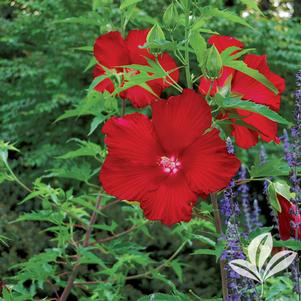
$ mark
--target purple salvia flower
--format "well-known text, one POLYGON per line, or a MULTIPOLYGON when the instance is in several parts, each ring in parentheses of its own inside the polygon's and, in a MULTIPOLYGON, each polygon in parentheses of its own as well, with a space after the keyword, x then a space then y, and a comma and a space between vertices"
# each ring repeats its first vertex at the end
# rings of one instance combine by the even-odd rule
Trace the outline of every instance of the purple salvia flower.
MULTIPOLYGON (((266 163, 268 158, 267 159, 267 154, 264 146, 262 145, 261 144, 260 151, 260 155, 259 153, 260 160, 260 164, 262 165, 266 163)), ((264 183, 264 194, 268 195, 267 194, 268 189, 269 181, 265 180, 264 183)))
MULTIPOLYGON (((239 192, 242 204, 242 207, 246 223, 247 228, 247 232, 249 233, 252 231, 251 218, 251 212, 250 201, 249 188, 248 184, 244 183, 244 184, 239 185, 238 190, 238 194, 239 192)), ((239 179, 242 180, 242 181, 246 179, 246 169, 242 164, 239 174, 239 179)))
POLYGON ((254 229, 256 229, 262 227, 262 224, 260 220, 260 216, 261 210, 258 204, 258 203, 257 199, 254 199, 253 204, 253 211, 251 219, 252 222, 251 222, 254 227, 254 229))
POLYGON ((230 137, 227 137, 226 142, 227 150, 229 154, 234 154, 235 150, 234 152, 234 147, 232 141, 230 137))
MULTIPOLYGON (((298 216, 301 213, 299 208, 301 201, 301 197, 300 178, 297 172, 297 167, 301 165, 301 127, 301 69, 296 76, 296 82, 297 90, 295 94, 295 110, 294 114, 295 120, 295 126, 291 130, 291 142, 288 134, 285 129, 283 138, 285 158, 290 168, 290 172, 289 177, 291 184, 291 192, 295 192, 295 197, 290 200, 295 206, 295 210, 294 214, 298 216)), ((292 278, 295 284, 294 291, 299 294, 299 300, 300 298, 300 289, 299 260, 298 256, 295 261, 291 266, 292 278)), ((298 239, 297 234, 298 232, 297 227, 301 226, 293 224, 291 226, 294 233, 293 238, 298 239)))
MULTIPOLYGON (((245 255, 243 254, 240 243, 240 239, 237 226, 234 222, 228 221, 226 235, 227 245, 221 257, 228 262, 235 259, 245 259, 245 255)), ((240 291, 239 289, 243 288, 242 282, 243 280, 240 275, 235 272, 229 265, 226 266, 228 277, 228 300, 240 300, 240 291)))

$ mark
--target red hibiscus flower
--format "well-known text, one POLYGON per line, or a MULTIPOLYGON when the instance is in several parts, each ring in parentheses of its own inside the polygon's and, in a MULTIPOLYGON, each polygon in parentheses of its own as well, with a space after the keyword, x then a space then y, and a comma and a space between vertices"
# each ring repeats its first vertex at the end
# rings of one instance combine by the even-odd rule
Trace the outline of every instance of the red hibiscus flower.
MULTIPOLYGON (((281 207, 281 212, 278 212, 279 230, 281 240, 287 240, 293 237, 295 237, 295 230, 292 228, 291 223, 300 224, 301 222, 301 215, 296 216, 298 215, 295 214, 296 210, 296 206, 293 204, 288 200, 282 196, 278 194, 277 198, 281 207)), ((301 239, 301 230, 299 225, 298 230, 298 238, 301 239)))
POLYGON ((210 130, 212 118, 209 106, 202 96, 192 90, 186 89, 181 95, 170 97, 167 101, 161 100, 152 103, 152 120, 148 119, 145 115, 138 113, 126 115, 122 118, 114 117, 108 120, 101 131, 106 135, 105 142, 108 148, 108 154, 100 173, 100 180, 106 192, 119 198, 134 201, 139 201, 146 217, 151 220, 159 220, 168 225, 183 221, 191 220, 192 208, 199 195, 204 196, 226 187, 230 180, 238 170, 240 163, 236 157, 227 153, 225 142, 219 138, 219 132, 215 129, 210 130))
MULTIPOLYGON (((148 65, 147 58, 155 61, 155 56, 150 53, 147 49, 141 48, 146 42, 147 35, 150 30, 131 30, 126 38, 124 40, 119 32, 110 32, 100 36, 95 42, 94 47, 94 55, 99 64, 96 65, 93 72, 94 77, 102 76, 106 73, 102 66, 108 69, 114 70, 117 73, 125 72, 129 75, 138 73, 137 72, 128 68, 127 69, 120 67, 133 64, 148 65)), ((120 93, 121 98, 130 100, 135 107, 144 107, 150 104, 154 99, 158 98, 163 90, 171 85, 169 83, 166 79, 156 79, 146 82, 158 97, 139 86, 134 86, 120 93)), ((178 68, 172 57, 168 53, 164 53, 158 56, 158 61, 165 71, 169 72, 175 70, 169 74, 172 79, 177 82, 179 78, 179 71, 174 69, 178 68)), ((114 90, 114 84, 110 78, 106 78, 98 84, 95 88, 97 91, 102 92, 106 90, 112 93, 114 90)))
MULTIPOLYGON (((249 54, 244 57, 244 61, 250 68, 258 70, 262 74, 275 85, 279 93, 276 95, 262 84, 249 76, 245 74, 228 67, 224 67, 220 78, 214 81, 211 93, 212 97, 219 88, 223 86, 228 78, 232 75, 231 88, 232 94, 239 95, 243 100, 247 100, 267 106, 274 111, 278 112, 280 108, 280 99, 285 87, 285 80, 269 70, 266 57, 252 54, 249 54)), ((235 124, 235 119, 230 119, 233 121, 232 128, 232 134, 235 138, 237 146, 247 149, 256 145, 258 141, 258 137, 267 142, 274 141, 279 144, 279 139, 277 136, 277 123, 270 120, 258 114, 243 110, 238 109, 234 112, 241 116, 243 121, 254 128, 248 128, 241 125, 235 124)), ((234 46, 241 48, 245 47, 241 42, 231 37, 223 36, 213 36, 209 39, 209 43, 215 45, 220 53, 229 47, 234 46)), ((204 94, 208 92, 210 81, 202 77, 199 87, 199 91, 204 94)), ((222 117, 227 119, 227 114, 222 117)))

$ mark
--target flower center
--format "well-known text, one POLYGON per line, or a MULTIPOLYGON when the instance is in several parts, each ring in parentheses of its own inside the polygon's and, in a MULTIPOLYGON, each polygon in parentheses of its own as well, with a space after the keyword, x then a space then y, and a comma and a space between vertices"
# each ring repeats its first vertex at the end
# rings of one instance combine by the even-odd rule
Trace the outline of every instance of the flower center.
POLYGON ((181 162, 174 156, 169 157, 163 156, 160 158, 159 165, 161 167, 162 167, 163 172, 169 174, 176 174, 179 170, 181 166, 181 162))

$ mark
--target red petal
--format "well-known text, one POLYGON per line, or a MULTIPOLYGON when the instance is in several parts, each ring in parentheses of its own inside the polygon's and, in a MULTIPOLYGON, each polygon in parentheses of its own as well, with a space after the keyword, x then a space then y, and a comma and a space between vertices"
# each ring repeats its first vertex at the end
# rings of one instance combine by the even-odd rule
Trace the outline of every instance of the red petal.
POLYGON ((146 65, 148 61, 144 58, 146 57, 154 60, 156 58, 145 48, 141 48, 146 42, 147 35, 149 31, 149 29, 145 29, 145 30, 130 30, 125 42, 129 51, 130 61, 131 59, 131 64, 137 64, 146 65))
POLYGON ((276 95, 262 84, 256 80, 247 75, 240 72, 236 72, 232 82, 232 91, 243 95, 243 99, 250 100, 256 103, 267 105, 272 109, 278 111, 280 107, 280 94, 284 91, 285 87, 285 83, 283 79, 277 75, 271 72, 267 64, 266 56, 261 56, 250 54, 245 56, 244 62, 251 68, 257 70, 264 75, 274 84, 279 91, 278 95, 276 95))
MULTIPOLYGON (((287 240, 295 236, 294 230, 291 227, 290 222, 292 221, 297 224, 300 224, 301 220, 301 215, 295 216, 297 215, 293 213, 296 211, 296 206, 282 196, 278 194, 277 197, 281 207, 281 212, 278 212, 279 227, 279 231, 281 240, 287 240)), ((301 236, 301 229, 299 225, 298 232, 298 237, 300 240, 301 236)))
POLYGON ((215 129, 200 137, 190 146, 186 150, 183 154, 182 161, 183 169, 189 186, 194 192, 207 194, 218 191, 224 188, 229 184, 230 180, 234 177, 240 166, 240 161, 233 155, 228 154, 225 143, 219 136, 219 131, 215 129))
POLYGON ((144 197, 147 192, 158 188, 159 183, 163 180, 164 176, 158 166, 140 166, 131 162, 128 162, 123 159, 114 159, 113 156, 109 155, 102 167, 99 177, 101 183, 105 191, 109 194, 121 199, 125 199, 131 201, 140 201, 144 197))
POLYGON ((209 106, 202 96, 189 89, 185 89, 181 95, 171 97, 166 101, 160 100, 152 104, 153 120, 154 127, 160 142, 168 155, 177 155, 188 146, 207 129, 211 126, 211 112, 209 106))
POLYGON ((141 202, 141 207, 143 210, 146 217, 151 220, 160 220, 163 224, 171 225, 183 221, 188 222, 191 218, 192 208, 195 203, 197 199, 196 195, 191 191, 186 182, 185 178, 183 174, 178 174, 174 176, 168 176, 160 185, 158 189, 150 193, 149 193, 148 197, 141 202))
POLYGON ((240 41, 230 36, 226 36, 214 35, 209 38, 208 43, 215 46, 218 50, 220 52, 232 46, 235 46, 240 48, 244 48, 244 44, 240 41))
MULTIPOLYGON (((111 94, 114 90, 114 85, 110 78, 106 78, 98 84, 96 85, 94 89, 100 92, 104 92, 105 90, 110 92, 111 94)), ((105 72, 101 66, 100 65, 96 65, 93 71, 93 74, 94 78, 105 74, 105 72)))
POLYGON ((126 45, 120 33, 118 32, 110 32, 103 35, 96 39, 94 46, 94 55, 100 64, 104 66, 109 68, 113 68, 119 66, 126 65, 130 64, 130 60, 128 50, 126 45))
POLYGON ((253 130, 246 127, 235 124, 233 124, 233 129, 232 134, 235 138, 235 141, 238 147, 245 149, 249 149, 251 147, 255 146, 258 142, 258 133, 253 130))
POLYGON ((158 158, 163 155, 163 151, 157 142, 155 133, 151 122, 145 115, 138 113, 132 113, 121 118, 113 117, 108 120, 103 127, 102 132, 106 135, 105 142, 108 148, 109 156, 110 157, 126 161, 129 164, 138 164, 143 170, 143 166, 157 166, 158 158))
POLYGON ((157 96, 157 97, 143 88, 139 86, 134 86, 120 93, 121 98, 126 99, 127 99, 131 102, 133 106, 137 108, 141 108, 146 107, 146 106, 151 104, 154 100, 159 98, 161 93, 162 89, 161 85, 153 81, 149 81, 151 82, 147 82, 147 83, 153 91, 157 96))
POLYGON ((268 142, 277 140, 277 131, 278 127, 277 123, 259 114, 246 111, 242 110, 237 110, 238 114, 242 116, 248 116, 243 118, 243 121, 257 129, 258 129, 258 133, 264 141, 268 142))

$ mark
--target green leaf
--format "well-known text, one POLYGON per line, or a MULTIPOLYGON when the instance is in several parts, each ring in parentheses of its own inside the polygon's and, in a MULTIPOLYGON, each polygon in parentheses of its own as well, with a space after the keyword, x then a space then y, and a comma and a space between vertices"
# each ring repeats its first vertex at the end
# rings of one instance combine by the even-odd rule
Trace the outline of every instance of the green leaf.
POLYGON ((95 264, 99 265, 103 268, 107 268, 106 267, 102 259, 91 252, 90 250, 93 250, 93 248, 83 248, 81 247, 78 249, 79 253, 80 261, 79 259, 80 264, 95 264))
POLYGON ((2 140, 0 140, 0 157, 3 161, 5 163, 7 162, 8 154, 9 151, 14 151, 19 152, 19 150, 18 149, 13 146, 15 145, 8 143, 10 142, 5 142, 2 140))
MULTIPOLYGON (((80 17, 71 17, 61 20, 56 21, 53 23, 64 23, 77 24, 88 25, 97 26, 101 25, 101 21, 96 17, 95 18, 89 17, 89 18, 82 16, 78 16, 80 17)), ((98 16, 94 14, 93 16, 94 16, 98 16)))
POLYGON ((273 229, 273 227, 260 227, 262 228, 258 228, 252 231, 249 235, 249 239, 250 241, 256 237, 264 233, 271 232, 273 229))
POLYGON ((110 75, 106 74, 102 75, 101 75, 94 78, 90 85, 88 89, 89 93, 91 90, 92 92, 94 88, 101 82, 106 79, 110 77, 110 75))
POLYGON ((276 181, 278 182, 274 182, 274 186, 277 193, 278 194, 282 196, 288 200, 290 200, 293 196, 293 195, 290 191, 290 186, 286 183, 282 181, 276 181))
POLYGON ((170 264, 172 269, 173 269, 176 274, 178 278, 181 283, 183 282, 183 273, 181 264, 176 260, 173 260, 170 264))
POLYGON ((72 48, 75 50, 83 51, 88 52, 93 52, 93 46, 81 46, 83 47, 78 47, 72 48))
POLYGON ((121 11, 122 10, 128 7, 136 4, 142 1, 143 0, 123 0, 120 6, 121 11))
POLYGON ((296 251, 300 251, 301 249, 301 241, 293 239, 288 239, 290 240, 281 241, 283 240, 277 241, 279 240, 274 240, 273 244, 275 248, 276 247, 282 247, 290 249, 296 251))
POLYGON ((225 19, 234 23, 237 23, 250 28, 253 29, 253 27, 248 24, 245 20, 234 13, 228 10, 220 10, 217 8, 211 6, 207 6, 205 7, 199 8, 200 13, 201 11, 202 16, 206 18, 211 17, 216 17, 225 19))
POLYGON ((193 234, 193 238, 204 243, 213 247, 215 247, 216 243, 211 239, 203 235, 195 234, 193 234))
POLYGON ((252 9, 258 12, 262 15, 264 15, 263 13, 258 6, 258 5, 255 0, 239 0, 240 2, 244 4, 250 9, 252 9))
POLYGON ((281 207, 278 200, 277 195, 277 194, 274 183, 269 183, 268 190, 268 199, 271 205, 277 212, 281 212, 281 207))
POLYGON ((74 162, 65 165, 63 167, 51 169, 51 174, 48 175, 48 177, 58 177, 72 179, 84 182, 88 182, 89 179, 94 175, 96 171, 93 171, 90 164, 87 162, 82 162, 81 164, 77 164, 74 162))
POLYGON ((202 66, 204 64, 207 45, 205 40, 198 32, 194 31, 193 31, 190 36, 189 38, 189 42, 197 58, 197 60, 199 64, 199 66, 202 66))
POLYGON ((69 159, 86 156, 90 156, 94 157, 100 153, 102 149, 101 148, 99 145, 89 141, 85 141, 78 139, 72 139, 76 141, 77 141, 79 146, 80 146, 78 149, 68 152, 58 157, 60 159, 69 159))
POLYGON ((16 222, 25 221, 40 221, 38 222, 45 221, 50 222, 57 225, 61 224, 63 220, 63 216, 59 213, 54 212, 50 210, 41 210, 37 212, 34 211, 30 213, 26 213, 20 216, 16 221, 16 222))
POLYGON ((95 57, 94 56, 92 57, 91 58, 88 64, 84 70, 83 72, 86 72, 90 69, 95 65, 97 64, 97 61, 95 57))
POLYGON ((165 36, 163 31, 159 24, 155 24, 148 33, 147 36, 147 42, 149 43, 155 41, 163 41, 165 40, 165 36))
POLYGON ((275 94, 279 94, 277 89, 272 82, 271 82, 262 74, 257 70, 248 67, 246 63, 242 61, 236 60, 235 60, 230 56, 226 58, 223 58, 223 54, 222 52, 223 65, 229 67, 230 67, 243 73, 253 78, 261 83, 275 94))
POLYGON ((236 98, 225 98, 221 106, 224 108, 235 108, 257 113, 275 122, 287 125, 291 125, 291 123, 277 113, 270 109, 266 106, 249 101, 236 98))
POLYGON ((106 231, 111 232, 111 233, 115 231, 118 225, 117 224, 114 220, 113 222, 112 220, 111 225, 103 224, 95 224, 93 227, 96 229, 98 229, 106 231))
POLYGON ((253 178, 257 178, 275 176, 287 176, 289 173, 289 168, 286 162, 280 159, 275 157, 276 158, 270 158, 265 164, 261 164, 259 163, 252 166, 250 170, 250 176, 253 178))
POLYGON ((102 114, 101 114, 98 116, 94 117, 91 123, 90 128, 88 135, 88 136, 92 134, 100 124, 104 122, 104 121, 109 117, 102 114))
POLYGON ((192 255, 205 255, 216 256, 216 250, 212 249, 199 249, 195 251, 194 251, 192 255))
POLYGON ((104 107, 104 98, 103 94, 93 90, 91 90, 85 98, 79 102, 79 103, 74 109, 68 110, 63 114, 56 119, 55 122, 63 120, 67 118, 76 117, 87 115, 90 115, 97 116, 103 111, 104 107))

